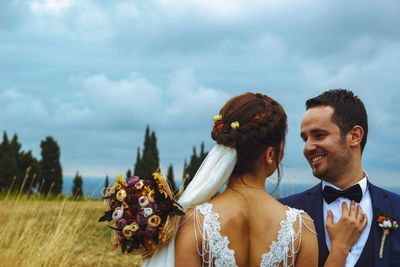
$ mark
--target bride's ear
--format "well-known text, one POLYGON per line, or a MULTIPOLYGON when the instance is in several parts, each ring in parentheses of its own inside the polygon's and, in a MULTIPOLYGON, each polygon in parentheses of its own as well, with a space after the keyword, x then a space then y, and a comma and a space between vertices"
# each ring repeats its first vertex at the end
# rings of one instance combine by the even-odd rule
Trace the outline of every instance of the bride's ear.
POLYGON ((276 149, 274 147, 270 146, 266 148, 264 156, 265 161, 267 164, 268 165, 272 165, 274 162, 276 158, 276 149))

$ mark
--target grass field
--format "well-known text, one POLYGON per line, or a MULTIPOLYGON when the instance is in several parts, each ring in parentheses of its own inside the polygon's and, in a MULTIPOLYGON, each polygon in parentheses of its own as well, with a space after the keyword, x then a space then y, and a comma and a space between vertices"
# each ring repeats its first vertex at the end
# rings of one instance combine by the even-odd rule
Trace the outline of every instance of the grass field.
POLYGON ((104 223, 98 223, 97 219, 101 216, 106 207, 102 201, 86 200, 81 201, 61 200, 48 200, 30 199, 26 197, 14 197, 8 200, 3 198, 0 202, 0 263, 1 267, 16 266, 119 266, 140 266, 140 259, 131 255, 123 255, 120 250, 112 250, 111 231, 104 223))

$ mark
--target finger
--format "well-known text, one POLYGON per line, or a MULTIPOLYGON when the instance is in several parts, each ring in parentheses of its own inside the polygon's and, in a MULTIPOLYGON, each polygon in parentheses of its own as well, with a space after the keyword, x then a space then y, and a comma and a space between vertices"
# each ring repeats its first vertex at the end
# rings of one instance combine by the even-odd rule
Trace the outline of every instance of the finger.
POLYGON ((356 209, 355 202, 353 199, 350 204, 350 211, 349 215, 351 218, 355 218, 356 216, 356 209))
POLYGON ((362 222, 364 218, 364 214, 360 205, 357 205, 357 213, 356 218, 357 222, 362 222))
POLYGON ((363 218, 364 216, 363 221, 362 223, 361 226, 362 232, 364 230, 368 223, 368 218, 365 213, 364 215, 363 213, 363 218))
POLYGON ((328 210, 327 215, 327 225, 329 225, 333 224, 333 214, 331 210, 328 210))
POLYGON ((347 204, 346 202, 342 202, 342 216, 340 217, 344 218, 342 217, 347 217, 349 215, 349 211, 348 210, 347 204))

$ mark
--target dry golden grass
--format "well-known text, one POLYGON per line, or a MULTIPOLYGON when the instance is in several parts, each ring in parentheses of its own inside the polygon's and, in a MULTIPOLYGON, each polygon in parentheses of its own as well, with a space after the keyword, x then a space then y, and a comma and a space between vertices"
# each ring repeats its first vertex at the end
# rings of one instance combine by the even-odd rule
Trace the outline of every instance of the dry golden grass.
POLYGON ((130 255, 122 255, 121 250, 112 250, 111 237, 111 230, 102 223, 96 222, 105 209, 105 204, 101 201, 78 201, 58 200, 48 201, 23 198, 24 199, 0 200, 0 265, 5 267, 12 266, 130 266, 140 266, 140 259, 130 255))

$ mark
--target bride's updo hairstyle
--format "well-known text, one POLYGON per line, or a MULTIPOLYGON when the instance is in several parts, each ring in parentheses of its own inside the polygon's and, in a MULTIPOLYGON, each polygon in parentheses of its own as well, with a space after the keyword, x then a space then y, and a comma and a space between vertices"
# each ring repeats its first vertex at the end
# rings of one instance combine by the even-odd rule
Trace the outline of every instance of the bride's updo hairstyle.
MULTIPOLYGON (((250 92, 232 98, 224 105, 219 114, 214 119, 215 123, 211 134, 212 138, 219 144, 230 147, 235 148, 237 152, 237 161, 232 174, 239 175, 250 172, 254 169, 254 164, 268 146, 276 148, 275 159, 279 164, 281 152, 281 142, 285 140, 285 136, 287 131, 287 116, 281 105, 273 99, 265 95, 258 93, 250 93, 250 92)), ((278 166, 278 177, 280 178, 281 172, 278 166)))

